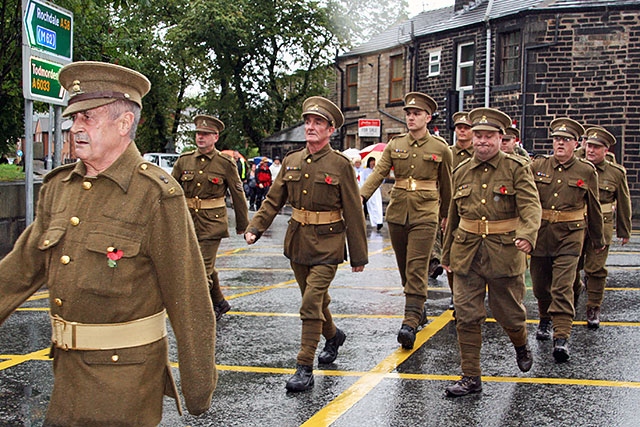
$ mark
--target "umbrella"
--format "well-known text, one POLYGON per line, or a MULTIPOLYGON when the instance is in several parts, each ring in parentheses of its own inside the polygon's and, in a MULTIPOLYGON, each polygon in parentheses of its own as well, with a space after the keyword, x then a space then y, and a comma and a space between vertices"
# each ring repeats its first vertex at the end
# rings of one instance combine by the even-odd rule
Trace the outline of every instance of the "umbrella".
POLYGON ((360 157, 360 150, 359 150, 355 148, 350 148, 346 150, 341 153, 350 159, 353 159, 359 157, 360 157))
POLYGON ((377 163, 381 157, 383 152, 387 145, 386 143, 377 143, 366 147, 360 150, 360 154, 361 158, 366 160, 370 157, 374 157, 377 163))
MULTIPOLYGON (((253 163, 257 164, 255 165, 260 165, 261 162, 263 158, 266 158, 263 156, 258 156, 253 158, 253 163)), ((267 158, 268 162, 269 167, 273 162, 271 159, 267 158)))

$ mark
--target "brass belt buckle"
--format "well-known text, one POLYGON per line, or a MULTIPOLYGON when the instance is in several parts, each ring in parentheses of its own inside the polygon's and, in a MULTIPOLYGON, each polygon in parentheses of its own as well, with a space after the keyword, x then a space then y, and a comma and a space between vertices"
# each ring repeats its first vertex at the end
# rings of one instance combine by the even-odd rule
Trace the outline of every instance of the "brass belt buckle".
POLYGON ((52 317, 53 322, 52 323, 53 332, 54 338, 53 336, 54 343, 60 348, 67 350, 69 349, 68 344, 64 340, 64 331, 66 328, 66 322, 58 317, 52 317))
POLYGON ((407 189, 410 191, 416 191, 417 185, 417 184, 414 178, 410 177, 409 180, 409 185, 407 189))

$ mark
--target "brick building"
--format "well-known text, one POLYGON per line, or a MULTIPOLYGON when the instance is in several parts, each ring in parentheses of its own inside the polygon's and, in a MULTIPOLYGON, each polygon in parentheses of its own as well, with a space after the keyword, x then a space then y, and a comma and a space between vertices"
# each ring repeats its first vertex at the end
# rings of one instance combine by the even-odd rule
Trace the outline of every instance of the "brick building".
POLYGON ((453 112, 483 106, 499 108, 516 120, 526 149, 532 153, 547 153, 552 149, 547 127, 554 118, 567 115, 585 124, 605 126, 619 141, 613 150, 617 158, 627 169, 635 217, 640 210, 640 0, 456 0, 455 6, 422 13, 392 28, 336 59, 338 103, 345 113, 346 124, 342 132, 342 148, 360 148, 375 142, 386 142, 391 136, 405 131, 402 97, 405 92, 416 90, 430 94, 439 103, 439 114, 430 125, 431 131, 438 130, 440 135, 451 141, 452 135, 448 118, 453 112), (358 136, 359 119, 380 119, 380 137, 358 136))

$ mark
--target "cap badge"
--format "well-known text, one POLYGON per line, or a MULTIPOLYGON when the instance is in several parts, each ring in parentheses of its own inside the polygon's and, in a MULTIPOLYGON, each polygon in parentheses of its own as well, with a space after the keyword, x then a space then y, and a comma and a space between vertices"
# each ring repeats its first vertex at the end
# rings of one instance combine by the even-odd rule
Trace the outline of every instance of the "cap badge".
POLYGON ((416 102, 415 98, 411 98, 408 103, 410 105, 415 105, 416 103, 416 102))
POLYGON ((597 132, 593 132, 589 137, 590 138, 594 138, 594 139, 598 137, 598 136, 597 132))
POLYGON ((319 106, 318 104, 314 104, 310 106, 309 105, 308 110, 313 111, 317 111, 319 110, 319 106))
POLYGON ((205 127, 207 127, 208 126, 206 120, 203 120, 202 122, 202 126, 205 127))
POLYGON ((479 123, 488 123, 487 117, 484 115, 483 115, 480 120, 479 123))
POLYGON ((563 131, 567 131, 567 129, 565 125, 563 123, 558 129, 558 130, 563 131))
POLYGON ((73 93, 69 95, 72 96, 73 96, 84 93, 81 89, 79 80, 75 80, 74 79, 73 84, 71 89, 73 93))

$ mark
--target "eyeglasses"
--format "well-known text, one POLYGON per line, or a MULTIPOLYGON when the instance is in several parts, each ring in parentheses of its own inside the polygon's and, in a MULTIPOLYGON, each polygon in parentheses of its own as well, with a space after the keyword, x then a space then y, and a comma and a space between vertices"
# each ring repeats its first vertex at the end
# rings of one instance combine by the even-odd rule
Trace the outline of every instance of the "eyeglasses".
POLYGON ((575 141, 575 139, 567 137, 555 136, 553 138, 554 143, 555 142, 562 142, 566 143, 570 142, 575 141))

